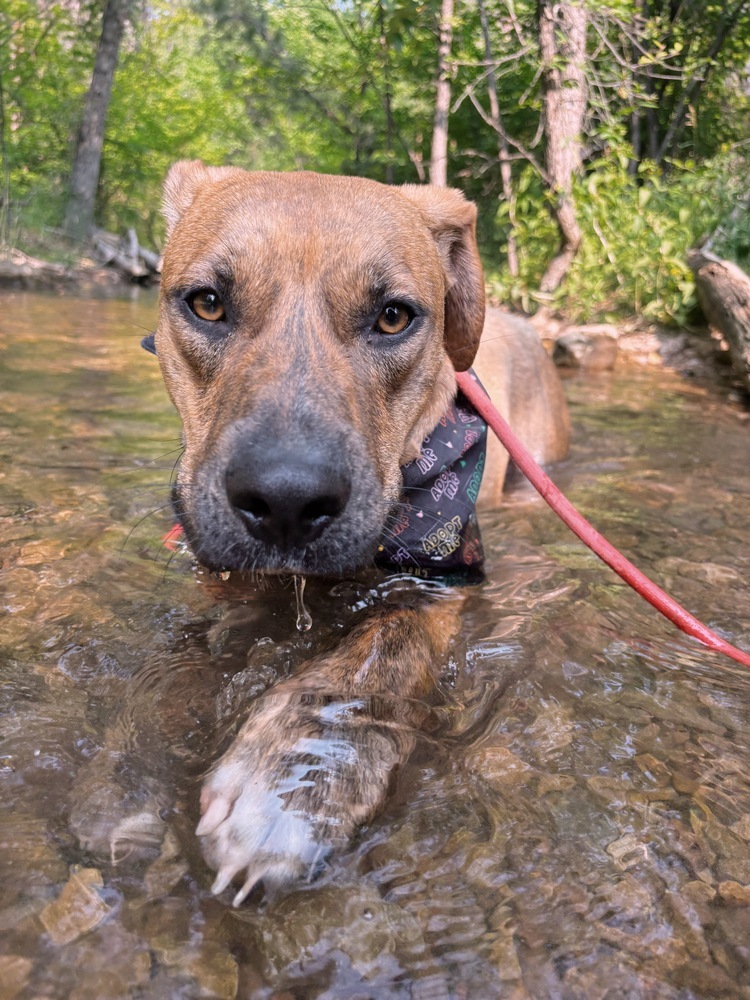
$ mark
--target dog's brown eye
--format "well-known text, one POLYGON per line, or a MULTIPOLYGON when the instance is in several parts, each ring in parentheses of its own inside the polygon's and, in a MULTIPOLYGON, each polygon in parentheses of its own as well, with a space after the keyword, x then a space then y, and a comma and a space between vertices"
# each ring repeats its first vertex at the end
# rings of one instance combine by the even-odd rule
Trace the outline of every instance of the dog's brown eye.
POLYGON ((377 328, 381 333, 391 335, 400 333, 408 326, 412 318, 412 312, 404 306, 396 303, 390 303, 384 307, 377 319, 376 324, 377 328))
POLYGON ((203 289, 195 293, 188 299, 188 303, 193 312, 200 318, 206 321, 213 322, 219 321, 225 317, 225 310, 220 297, 215 291, 208 289, 203 289))

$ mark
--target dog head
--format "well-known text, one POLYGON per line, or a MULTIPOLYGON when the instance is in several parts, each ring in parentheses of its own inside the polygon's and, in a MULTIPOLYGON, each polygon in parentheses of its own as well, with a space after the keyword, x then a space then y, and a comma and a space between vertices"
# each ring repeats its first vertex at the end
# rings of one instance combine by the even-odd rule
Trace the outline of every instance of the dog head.
POLYGON ((184 161, 172 167, 164 187, 168 240, 164 254, 156 348, 166 386, 183 422, 185 450, 175 488, 175 507, 195 555, 208 568, 336 574, 370 563, 381 531, 402 490, 400 466, 417 456, 422 441, 440 419, 455 392, 454 371, 470 367, 484 326, 484 286, 475 240, 476 209, 454 190, 414 186, 388 187, 365 179, 302 173, 254 173, 184 161))

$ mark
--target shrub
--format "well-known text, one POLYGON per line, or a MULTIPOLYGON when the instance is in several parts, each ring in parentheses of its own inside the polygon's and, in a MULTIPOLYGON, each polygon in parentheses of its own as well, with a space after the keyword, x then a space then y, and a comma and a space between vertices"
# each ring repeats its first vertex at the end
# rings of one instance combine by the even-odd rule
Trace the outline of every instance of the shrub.
MULTIPOLYGON (((696 304, 693 276, 686 263, 687 251, 716 229, 722 219, 730 217, 740 195, 745 193, 739 181, 747 174, 736 152, 728 152, 697 168, 692 162, 672 163, 666 175, 649 162, 644 162, 635 177, 627 174, 628 159, 625 153, 613 151, 589 164, 573 191, 584 239, 566 280, 552 303, 561 307, 568 317, 579 322, 637 312, 662 323, 683 325, 696 304)), ((532 311, 536 301, 534 293, 546 265, 557 244, 557 232, 548 209, 548 201, 538 177, 529 167, 521 176, 512 208, 519 247, 520 275, 513 280, 504 269, 489 279, 492 294, 532 311)), ((725 234, 720 229, 714 250, 740 261, 747 260, 750 236, 747 211, 736 212, 725 234)), ((511 206, 502 206, 499 215, 503 223, 509 218, 511 206)))

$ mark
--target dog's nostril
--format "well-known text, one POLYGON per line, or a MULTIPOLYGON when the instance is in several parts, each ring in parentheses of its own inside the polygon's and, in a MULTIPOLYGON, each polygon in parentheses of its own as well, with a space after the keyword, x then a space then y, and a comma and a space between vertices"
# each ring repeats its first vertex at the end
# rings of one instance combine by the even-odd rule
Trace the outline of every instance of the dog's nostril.
POLYGON ((260 520, 271 516, 271 509, 268 503, 261 497, 253 494, 245 493, 231 498, 233 505, 243 513, 260 520))
POLYGON ((326 522, 338 516, 341 512, 343 508, 343 503, 339 497, 331 496, 325 496, 313 500, 304 505, 300 512, 301 519, 311 524, 326 522))

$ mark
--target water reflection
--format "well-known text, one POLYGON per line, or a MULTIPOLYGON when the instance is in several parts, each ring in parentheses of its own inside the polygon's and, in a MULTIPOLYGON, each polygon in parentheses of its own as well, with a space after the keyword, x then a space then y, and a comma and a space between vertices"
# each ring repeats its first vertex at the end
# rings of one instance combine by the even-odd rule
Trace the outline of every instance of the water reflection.
MULTIPOLYGON (((152 302, 4 295, 0 391, 2 598, 0 764, 4 808, 0 817, 0 996, 9 998, 378 997, 739 997, 750 993, 747 942, 750 938, 750 678, 663 623, 525 493, 487 520, 488 582, 470 592, 452 648, 443 660, 440 696, 409 729, 410 753, 390 779, 388 807, 304 884, 231 910, 231 892, 216 900, 194 833, 204 770, 231 744, 252 700, 265 697, 388 595, 371 580, 308 585, 315 627, 298 634, 292 586, 250 595, 194 573, 178 553, 169 564, 159 541, 170 520, 150 515, 122 542, 138 520, 163 505, 180 435, 153 362, 137 345, 154 318, 152 302)), ((750 479, 746 414, 695 385, 636 373, 570 383, 577 444, 558 476, 585 513, 643 569, 732 642, 750 648, 750 479)), ((308 706, 325 722, 328 703, 311 698, 308 706)), ((322 760, 329 749, 304 744, 310 759, 322 760)))

